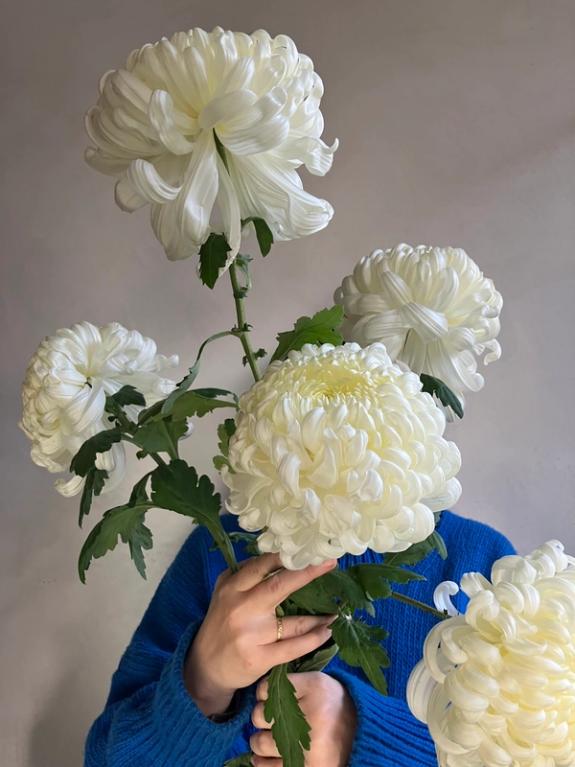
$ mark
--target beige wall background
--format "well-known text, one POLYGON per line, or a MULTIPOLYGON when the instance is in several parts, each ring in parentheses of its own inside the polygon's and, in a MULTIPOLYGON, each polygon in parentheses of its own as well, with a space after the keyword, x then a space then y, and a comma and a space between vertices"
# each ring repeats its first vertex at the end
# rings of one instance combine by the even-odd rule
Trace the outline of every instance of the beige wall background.
MULTIPOLYGON (((122 64, 132 48, 190 26, 222 26, 250 32, 259 27, 292 36, 301 50, 312 56, 325 83, 326 140, 342 140, 333 170, 326 179, 306 178, 306 186, 333 202, 337 214, 328 229, 308 240, 276 247, 266 262, 258 258, 249 312, 257 343, 271 348, 275 332, 330 302, 333 290, 359 257, 373 248, 402 242, 464 246, 504 294, 503 359, 487 371, 487 389, 470 400, 466 419, 449 430, 462 449, 464 493, 456 511, 499 527, 524 551, 553 536, 563 539, 575 553, 574 492, 575 362, 574 357, 575 3, 566 0, 326 0, 285 2, 170 0, 101 0, 97 2, 24 0, 4 6, 2 56, 2 357, 2 531, 0 539, 0 689, 0 762, 7 767, 79 767, 86 730, 103 705, 110 676, 158 581, 190 527, 183 521, 152 513, 156 544, 149 558, 149 581, 141 581, 123 549, 92 567, 86 587, 79 584, 75 568, 78 551, 97 513, 83 532, 76 527, 77 505, 52 491, 52 478, 29 462, 27 441, 17 428, 20 383, 27 360, 43 336, 85 318, 100 325, 114 319, 157 339, 160 349, 190 361, 203 337, 232 323, 232 306, 225 281, 212 293, 197 282, 192 261, 169 264, 149 231, 146 214, 123 215, 113 204, 111 181, 84 166, 82 115, 95 99, 99 75, 122 64)), ((225 340, 208 352, 201 384, 243 388, 249 381, 234 344, 225 340)), ((215 422, 204 419, 185 449, 201 469, 209 471, 215 422)), ((142 467, 134 462, 126 487, 141 475, 142 467)), ((110 506, 125 498, 107 496, 110 506)))

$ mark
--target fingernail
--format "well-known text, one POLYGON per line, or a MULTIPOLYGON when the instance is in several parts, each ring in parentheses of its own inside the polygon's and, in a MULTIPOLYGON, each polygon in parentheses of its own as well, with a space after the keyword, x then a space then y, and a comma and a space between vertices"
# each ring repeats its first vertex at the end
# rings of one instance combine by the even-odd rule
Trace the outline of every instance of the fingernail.
POLYGON ((332 624, 337 618, 338 617, 336 613, 335 615, 330 615, 325 617, 325 624, 328 625, 332 624))

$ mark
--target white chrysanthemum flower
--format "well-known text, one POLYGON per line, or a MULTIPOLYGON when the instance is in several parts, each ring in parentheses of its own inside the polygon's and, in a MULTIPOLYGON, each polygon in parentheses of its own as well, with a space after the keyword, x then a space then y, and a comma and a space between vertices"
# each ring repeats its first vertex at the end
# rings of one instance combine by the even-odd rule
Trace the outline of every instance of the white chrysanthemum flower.
POLYGON ((440 379, 462 398, 465 393, 478 391, 484 386, 484 378, 477 370, 477 358, 484 354, 484 364, 499 359, 502 350, 496 339, 500 330, 501 295, 495 290, 492 280, 485 278, 475 262, 462 249, 419 246, 415 248, 401 243, 393 249, 378 250, 360 260, 352 274, 346 277, 335 295, 336 301, 343 305, 346 317, 344 337, 365 347, 374 342, 384 343, 392 359, 402 361, 418 374, 424 373, 440 379))
POLYGON ((442 767, 571 767, 575 762, 575 560, 565 554, 561 543, 550 541, 526 557, 510 556, 497 560, 492 569, 491 582, 478 573, 465 574, 461 583, 462 591, 471 598, 464 615, 450 618, 438 624, 430 633, 425 643, 424 658, 413 670, 408 686, 408 702, 415 716, 428 724, 442 767))
POLYGON ((152 226, 169 259, 182 259, 195 254, 211 232, 212 209, 217 205, 226 237, 231 248, 230 261, 237 254, 241 237, 241 220, 250 217, 264 218, 277 240, 289 240, 313 233, 326 226, 334 213, 330 204, 305 192, 296 169, 303 165, 314 175, 324 175, 330 169, 337 141, 330 148, 320 139, 324 122, 319 108, 324 86, 309 57, 299 53, 291 39, 283 34, 273 38, 262 29, 250 35, 215 29, 210 33, 196 28, 131 52, 124 69, 110 71, 101 79, 99 103, 87 113, 86 128, 94 147, 87 149, 87 161, 96 169, 117 178, 116 201, 121 208, 130 212, 150 202, 152 226), (217 141, 224 147, 227 169, 218 150, 217 141))
MULTIPOLYGON (((105 412, 106 395, 114 394, 127 384, 134 386, 143 394, 148 405, 164 398, 175 387, 175 382, 160 376, 163 370, 178 364, 178 356, 167 357, 158 354, 155 342, 136 331, 130 331, 115 322, 99 328, 87 322, 82 322, 46 338, 40 345, 28 366, 22 390, 23 411, 20 426, 32 442, 31 455, 33 461, 53 473, 68 472, 72 459, 85 440, 97 433, 111 427, 105 412)), ((121 480, 124 474, 125 458, 123 444, 114 444, 109 452, 98 455, 96 463, 98 468, 107 470, 109 475, 104 491, 112 490, 121 480)), ((70 478, 56 480, 55 487, 63 496, 76 495, 83 488, 84 478, 75 475, 70 478)), ((129 405, 125 411, 134 418, 140 408, 129 405)))
POLYGON ((429 536, 434 528, 434 513, 456 502, 462 489, 455 476, 460 467, 460 455, 455 443, 444 440, 445 417, 430 395, 422 392, 419 377, 392 362, 382 343, 363 349, 355 343, 337 347, 327 344, 320 347, 307 345, 299 352, 291 352, 287 360, 272 363, 261 380, 240 398, 236 432, 230 440, 229 459, 230 469, 224 468, 222 476, 231 493, 226 508, 238 516, 241 528, 251 531, 264 530, 258 538, 260 551, 280 552, 284 567, 298 569, 349 553, 360 556, 368 547, 378 552, 401 551, 429 536))

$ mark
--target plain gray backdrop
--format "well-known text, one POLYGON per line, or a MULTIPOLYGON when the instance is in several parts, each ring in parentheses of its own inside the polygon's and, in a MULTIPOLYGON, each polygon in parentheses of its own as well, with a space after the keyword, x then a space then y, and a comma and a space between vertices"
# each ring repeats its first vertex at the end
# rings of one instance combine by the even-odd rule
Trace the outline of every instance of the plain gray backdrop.
MULTIPOLYGON (((300 50, 312 56, 325 84, 325 139, 342 141, 331 173, 324 179, 305 177, 306 187, 331 201, 337 212, 329 228, 312 238, 276 247, 266 262, 256 258, 255 287, 248 307, 257 345, 271 346, 275 333, 290 326, 295 317, 329 305, 334 288, 364 253, 400 242, 463 246, 504 294, 502 360, 487 369, 487 388, 469 400, 466 419, 448 429, 463 451, 463 495, 455 510, 498 527, 524 552, 554 536, 575 550, 573 495, 575 367, 574 363, 575 3, 566 0, 340 0, 292 1, 106 0, 21 0, 3 8, 2 76, 2 389, 2 523, 0 559, 1 690, 0 762, 7 767, 79 767, 86 730, 103 705, 110 676, 162 573, 191 528, 157 511, 149 515, 157 546, 149 556, 149 580, 141 581, 123 549, 92 566, 86 587, 79 583, 74 566, 83 539, 105 506, 97 506, 83 531, 76 528, 77 500, 64 500, 52 488, 52 477, 30 463, 28 442, 15 426, 20 415, 19 388, 27 361, 44 335, 83 319, 101 325, 114 319, 155 338, 164 354, 180 353, 183 363, 190 362, 202 338, 233 323, 229 287, 225 281, 212 292, 198 284, 193 262, 168 263, 150 231, 146 211, 129 216, 114 206, 111 181, 84 165, 83 113, 96 100, 98 79, 105 70, 123 65, 129 50, 184 28, 220 26, 250 32, 259 27, 292 36, 300 50)), ((233 340, 209 348, 200 384, 242 389, 249 382, 233 340)), ((205 471, 215 450, 214 420, 204 419, 184 450, 205 471)), ((125 487, 144 470, 134 461, 125 487)), ((126 498, 120 491, 106 500, 112 505, 126 498)))

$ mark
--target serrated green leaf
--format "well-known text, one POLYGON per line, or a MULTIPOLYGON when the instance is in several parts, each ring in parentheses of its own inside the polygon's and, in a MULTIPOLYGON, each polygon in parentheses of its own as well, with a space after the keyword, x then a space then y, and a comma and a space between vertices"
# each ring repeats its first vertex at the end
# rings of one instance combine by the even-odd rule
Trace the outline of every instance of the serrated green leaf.
POLYGON ((443 539, 436 529, 429 537, 420 543, 414 544, 404 551, 385 555, 384 564, 396 567, 403 565, 411 566, 417 564, 428 556, 432 551, 437 550, 440 555, 443 559, 447 558, 447 551, 443 539))
POLYGON ((211 289, 213 289, 221 271, 225 266, 227 261, 228 253, 231 249, 224 235, 212 233, 200 248, 200 277, 203 283, 211 289))
POLYGON ((108 397, 121 407, 124 407, 130 405, 145 406, 146 402, 143 394, 137 390, 133 385, 124 385, 119 391, 108 397))
POLYGON ((178 420, 194 416, 201 417, 208 413, 220 408, 231 407, 236 408, 235 401, 224 400, 202 394, 202 390, 191 390, 182 394, 182 396, 174 402, 171 413, 174 420, 178 420))
POLYGON ((345 604, 351 609, 370 609, 370 603, 361 587, 346 570, 334 569, 315 579, 290 595, 289 601, 300 609, 310 614, 334 614, 340 606, 345 604))
POLYGON ((218 455, 213 458, 213 463, 216 469, 220 471, 226 466, 231 469, 228 459, 229 451, 229 442, 231 437, 235 433, 236 427, 234 419, 228 418, 218 426, 217 432, 218 438, 218 445, 221 455, 218 455))
POLYGON ((338 329, 343 321, 343 308, 338 305, 331 308, 321 310, 311 317, 303 316, 296 321, 293 330, 280 333, 277 336, 278 345, 272 357, 272 361, 284 359, 290 351, 299 350, 306 344, 320 345, 326 343, 330 343, 337 346, 343 344, 343 338, 338 329))
POLYGON ((171 417, 158 420, 151 420, 139 427, 133 436, 133 440, 142 450, 146 454, 161 452, 166 452, 173 458, 177 457, 178 451, 178 441, 187 432, 187 423, 185 419, 175 420, 171 417))
POLYGON ((287 665, 283 664, 273 668, 268 677, 268 696, 264 703, 264 715, 267 722, 273 722, 271 730, 276 745, 286 767, 304 767, 305 759, 303 750, 309 750, 311 745, 310 732, 311 728, 302 711, 297 698, 295 689, 288 676, 287 665))
POLYGON ((223 456, 228 457, 229 453, 229 443, 230 439, 234 434, 236 430, 236 424, 234 419, 228 418, 217 427, 218 442, 218 446, 223 456))
POLYGON ((258 243, 261 253, 264 257, 268 255, 274 242, 273 233, 264 219, 257 217, 250 217, 242 221, 242 225, 245 225, 249 223, 253 223, 255 230, 258 243))
POLYGON ((80 502, 80 506, 78 523, 81 528, 85 516, 89 514, 94 496, 99 496, 105 484, 108 474, 107 470, 99 469, 94 466, 88 470, 86 475, 82 494, 80 502))
POLYGON ((358 582, 366 594, 372 599, 383 599, 388 598, 391 594, 391 589, 390 582, 399 583, 403 584, 416 580, 425 580, 424 576, 402 568, 384 564, 371 563, 367 563, 348 568, 347 572, 351 576, 358 582))
POLYGON ((103 556, 109 551, 114 550, 120 539, 129 546, 131 556, 141 576, 146 578, 145 565, 143 551, 152 547, 152 533, 144 524, 145 513, 154 506, 149 503, 142 503, 134 506, 123 505, 110 509, 104 514, 102 519, 93 529, 88 536, 81 551, 78 564, 78 570, 81 581, 85 584, 85 577, 92 560, 103 556))
POLYGON ((122 438, 122 433, 119 428, 115 427, 111 429, 102 431, 86 440, 73 458, 70 465, 70 471, 80 476, 85 477, 90 469, 95 467, 96 458, 99 453, 103 453, 109 451, 113 444, 120 442, 122 438))
POLYGON ((157 467, 152 473, 152 500, 155 505, 191 517, 195 522, 209 526, 218 521, 221 502, 219 493, 215 493, 213 484, 208 476, 204 475, 198 478, 197 469, 188 465, 184 460, 172 460, 169 464, 157 467))
POLYGON ((441 380, 433 376, 426 374, 421 374, 420 378, 423 384, 422 391, 435 395, 445 407, 450 407, 453 412, 462 420, 464 413, 462 403, 455 393, 441 380))
POLYGON ((376 690, 383 694, 387 694, 387 686, 383 670, 389 666, 389 657, 380 642, 387 636, 387 632, 381 627, 368 625, 360 620, 342 615, 331 624, 332 636, 339 649, 339 657, 350 665, 361 667, 365 674, 376 690))

